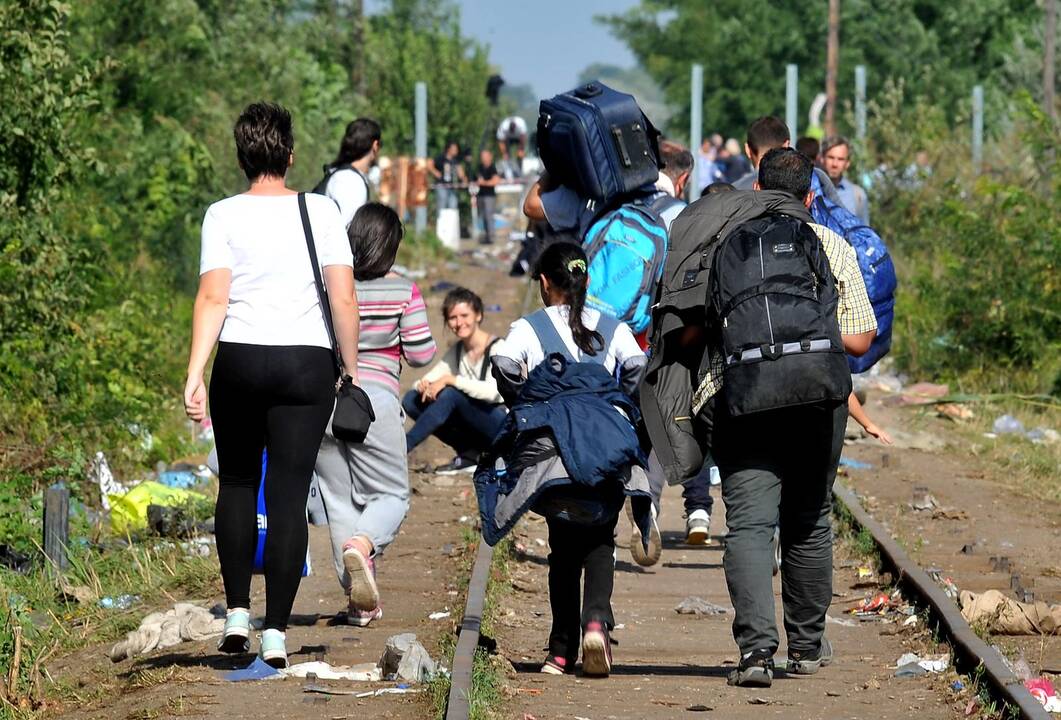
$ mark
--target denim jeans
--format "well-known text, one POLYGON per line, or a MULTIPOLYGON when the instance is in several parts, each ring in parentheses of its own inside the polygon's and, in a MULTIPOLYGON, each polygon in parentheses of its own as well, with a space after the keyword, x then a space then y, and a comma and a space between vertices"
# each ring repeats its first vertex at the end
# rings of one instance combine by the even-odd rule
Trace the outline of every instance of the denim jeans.
POLYGON ((506 416, 504 407, 471 398, 459 389, 451 386, 442 390, 433 402, 423 402, 419 393, 414 390, 407 392, 401 403, 407 416, 414 421, 414 425, 406 434, 407 450, 411 451, 433 434, 462 456, 474 456, 489 447, 499 430, 506 416))

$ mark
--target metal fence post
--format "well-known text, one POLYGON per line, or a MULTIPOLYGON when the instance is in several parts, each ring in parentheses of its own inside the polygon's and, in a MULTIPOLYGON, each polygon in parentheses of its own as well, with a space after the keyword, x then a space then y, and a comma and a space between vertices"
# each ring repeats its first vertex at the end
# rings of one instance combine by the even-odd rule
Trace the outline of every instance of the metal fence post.
POLYGON ((702 120, 703 100, 703 65, 693 63, 691 71, 691 102, 690 125, 690 150, 693 156, 694 164, 692 175, 692 182, 688 183, 690 202, 697 200, 700 196, 701 189, 699 180, 702 161, 700 150, 703 132, 702 120))

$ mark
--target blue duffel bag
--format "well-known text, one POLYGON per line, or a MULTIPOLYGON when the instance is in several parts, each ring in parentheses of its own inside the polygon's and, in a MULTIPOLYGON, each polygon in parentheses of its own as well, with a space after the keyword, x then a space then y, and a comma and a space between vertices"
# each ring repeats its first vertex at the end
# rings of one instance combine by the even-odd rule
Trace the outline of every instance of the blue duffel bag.
POLYGON ((660 166, 658 142, 659 132, 641 110, 633 96, 616 91, 599 82, 593 82, 541 102, 537 131, 539 152, 546 169, 555 180, 601 206, 656 182, 660 166))

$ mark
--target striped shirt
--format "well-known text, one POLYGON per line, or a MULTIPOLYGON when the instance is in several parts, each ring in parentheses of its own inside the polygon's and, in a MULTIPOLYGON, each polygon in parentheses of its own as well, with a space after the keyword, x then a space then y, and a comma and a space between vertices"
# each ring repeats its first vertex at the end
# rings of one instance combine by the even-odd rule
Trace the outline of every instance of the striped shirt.
MULTIPOLYGON (((873 308, 870 302, 854 248, 842 237, 827 227, 809 222, 809 227, 816 233, 828 258, 835 281, 838 296, 837 319, 841 335, 856 335, 876 330, 877 324, 873 308)), ((708 400, 722 388, 724 364, 722 353, 709 351, 711 355, 709 367, 694 394, 693 401, 694 414, 698 412, 708 400)))
POLYGON ((360 316, 360 329, 358 353, 358 368, 360 383, 383 387, 398 397, 402 358, 412 367, 427 366, 435 356, 436 346, 428 324, 425 302, 416 283, 401 277, 389 275, 372 281, 356 281, 356 287, 360 316))

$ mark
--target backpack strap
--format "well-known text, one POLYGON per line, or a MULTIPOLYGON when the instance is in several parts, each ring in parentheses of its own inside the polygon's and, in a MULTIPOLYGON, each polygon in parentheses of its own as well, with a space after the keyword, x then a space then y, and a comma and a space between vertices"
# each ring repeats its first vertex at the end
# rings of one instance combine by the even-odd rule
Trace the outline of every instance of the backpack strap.
POLYGON ((602 350, 595 355, 584 355, 582 361, 601 365, 605 364, 609 348, 620 323, 620 321, 613 317, 600 312, 600 314, 596 330, 602 337, 603 343, 602 350))
POLYGON ((500 339, 495 337, 490 341, 485 349, 483 354, 479 380, 481 381, 485 381, 490 368, 490 354, 491 350, 500 339))
POLYGON ((542 346, 543 353, 546 357, 557 352, 573 363, 578 361, 571 354, 545 309, 541 309, 525 317, 542 346))

